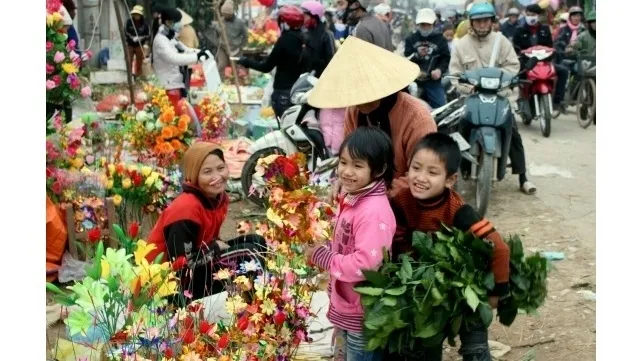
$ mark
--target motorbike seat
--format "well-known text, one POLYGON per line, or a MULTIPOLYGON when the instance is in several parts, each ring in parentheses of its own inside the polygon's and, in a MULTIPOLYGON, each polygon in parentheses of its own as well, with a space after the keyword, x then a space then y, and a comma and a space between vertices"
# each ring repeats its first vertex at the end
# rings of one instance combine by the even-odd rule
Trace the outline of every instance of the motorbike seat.
POLYGON ((329 158, 328 151, 326 147, 322 132, 318 129, 310 128, 304 125, 302 129, 306 134, 313 144, 315 148, 316 154, 318 154, 321 159, 325 159, 329 158))

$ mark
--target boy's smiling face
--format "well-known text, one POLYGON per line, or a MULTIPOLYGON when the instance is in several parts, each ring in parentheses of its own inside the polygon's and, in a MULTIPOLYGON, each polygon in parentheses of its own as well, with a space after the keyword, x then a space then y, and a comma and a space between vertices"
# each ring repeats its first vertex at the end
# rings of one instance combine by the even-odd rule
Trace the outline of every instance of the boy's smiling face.
POLYGON ((452 188, 457 179, 457 174, 447 175, 445 162, 441 160, 437 153, 429 149, 421 149, 416 152, 411 161, 408 174, 410 190, 414 198, 424 200, 438 196, 444 192, 445 188, 452 188))

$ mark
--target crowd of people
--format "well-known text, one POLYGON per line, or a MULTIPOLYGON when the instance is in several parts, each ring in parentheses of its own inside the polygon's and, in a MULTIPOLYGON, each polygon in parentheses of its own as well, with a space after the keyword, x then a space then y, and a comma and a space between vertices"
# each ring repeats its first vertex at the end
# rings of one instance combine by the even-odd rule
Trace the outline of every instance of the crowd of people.
MULTIPOLYGON (((415 30, 404 39, 403 56, 394 53, 391 7, 371 0, 338 0, 332 10, 315 1, 305 1, 299 6, 287 5, 274 10, 268 9, 256 26, 275 28, 281 35, 263 61, 243 56, 241 51, 247 42, 247 25, 235 15, 234 3, 228 0, 220 7, 230 48, 229 52, 200 46, 192 31, 185 31, 192 19, 179 9, 154 7, 151 27, 142 20, 143 8, 134 6, 126 26, 129 53, 136 61, 135 72, 140 71, 141 44, 151 43, 154 71, 173 102, 185 98, 185 67, 209 56, 205 50, 214 50, 219 67, 231 62, 263 72, 275 72, 271 104, 278 117, 290 106, 290 90, 301 74, 312 71, 319 80, 308 98, 309 105, 325 110, 336 110, 333 119, 342 129, 339 142, 335 133, 328 135, 339 155, 338 178, 332 188, 331 201, 339 206, 338 225, 329 246, 321 245, 307 250, 311 262, 329 271, 331 278, 329 320, 336 326, 335 353, 337 360, 379 360, 384 359, 441 360, 442 345, 410 355, 385 355, 379 351, 366 351, 362 330, 363 316, 359 295, 351 288, 363 278, 360 269, 375 268, 383 261, 382 248, 396 255, 411 249, 412 231, 437 231, 443 223, 492 240, 495 246, 492 260, 495 286, 490 295, 490 306, 497 307, 508 292, 509 262, 507 246, 490 222, 480 217, 453 189, 461 159, 459 147, 449 136, 439 133, 429 110, 446 104, 443 80, 447 74, 456 76, 467 70, 488 66, 496 47, 495 66, 515 75, 526 65, 520 51, 537 44, 557 49, 556 70, 559 78, 553 103, 558 107, 563 100, 568 74, 576 70, 564 67, 562 60, 577 54, 595 55, 596 14, 574 7, 550 24, 544 21, 542 7, 531 5, 522 10, 509 9, 506 18, 499 19, 495 7, 484 1, 473 2, 462 16, 455 12, 442 14, 430 8, 419 9, 415 14, 415 30), (408 93, 407 88, 415 81, 421 90, 421 100, 408 93), (335 40, 344 40, 345 51, 337 52, 335 40)), ((208 242, 210 259, 227 247, 217 236, 227 211, 225 184, 228 174, 222 152, 213 145, 195 143, 186 154, 186 186, 183 193, 163 214, 153 232, 153 240, 160 249, 168 248, 172 257, 185 256, 193 263, 204 236, 217 242, 208 242)), ((486 328, 480 323, 462 329, 460 352, 464 360, 491 361, 486 328)), ((514 119, 509 155, 513 174, 518 174, 520 191, 532 195, 537 187, 528 180, 524 147, 514 119)), ((458 85, 461 95, 471 90, 458 85)), ((200 271, 199 282, 206 278, 200 271)))

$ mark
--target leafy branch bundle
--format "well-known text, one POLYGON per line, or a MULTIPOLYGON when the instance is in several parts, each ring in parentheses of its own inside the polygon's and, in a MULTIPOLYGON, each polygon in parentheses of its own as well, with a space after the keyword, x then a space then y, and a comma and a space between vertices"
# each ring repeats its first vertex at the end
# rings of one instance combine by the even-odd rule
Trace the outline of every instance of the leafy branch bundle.
MULTIPOLYGON (((471 233, 443 226, 442 231, 429 234, 415 231, 412 243, 414 255, 405 254, 400 257, 400 263, 387 258, 378 271, 363 270, 366 281, 354 289, 360 294, 365 314, 365 334, 368 339, 367 350, 388 347, 390 351, 396 353, 438 346, 446 337, 453 346, 461 327, 469 323, 482 321, 487 327, 491 322, 494 314, 486 296, 495 286, 494 276, 489 267, 493 248, 492 243, 478 238, 471 233)), ((546 283, 547 267, 546 260, 538 255, 523 259, 522 245, 519 237, 511 237, 509 244, 511 248, 511 264, 510 297, 502 302, 500 321, 509 326, 520 308, 530 312, 538 308, 543 302, 546 295, 546 283)))

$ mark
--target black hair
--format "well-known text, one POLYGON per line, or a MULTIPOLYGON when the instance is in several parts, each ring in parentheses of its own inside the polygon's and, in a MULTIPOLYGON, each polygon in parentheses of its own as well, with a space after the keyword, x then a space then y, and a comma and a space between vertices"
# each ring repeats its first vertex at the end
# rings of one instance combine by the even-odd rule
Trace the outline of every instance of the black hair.
POLYGON ((388 187, 391 184, 395 170, 394 163, 393 145, 390 137, 383 131, 375 127, 362 126, 353 131, 343 142, 339 150, 340 155, 346 148, 351 158, 366 161, 371 171, 371 177, 374 178, 378 175, 377 179, 383 179, 388 187))
POLYGON ((222 162, 224 162, 225 164, 224 154, 222 150, 220 149, 215 149, 208 153, 208 155, 214 155, 220 158, 222 162))
POLYGON ((448 22, 446 22, 443 26, 443 31, 451 30, 455 30, 455 28, 453 24, 454 23, 448 22))
POLYGON ((411 161, 417 152, 421 150, 429 150, 437 154, 438 158, 444 163, 448 177, 456 173, 459 169, 462 156, 457 142, 449 135, 441 133, 432 133, 421 138, 415 146, 411 156, 411 161))
POLYGON ((164 24, 167 20, 172 21, 176 23, 180 21, 182 17, 182 15, 177 9, 173 8, 162 8, 161 10, 160 8, 161 19, 164 24))
POLYGON ((528 6, 525 9, 526 12, 530 12, 535 14, 540 15, 543 13, 543 9, 537 4, 532 4, 528 6))

